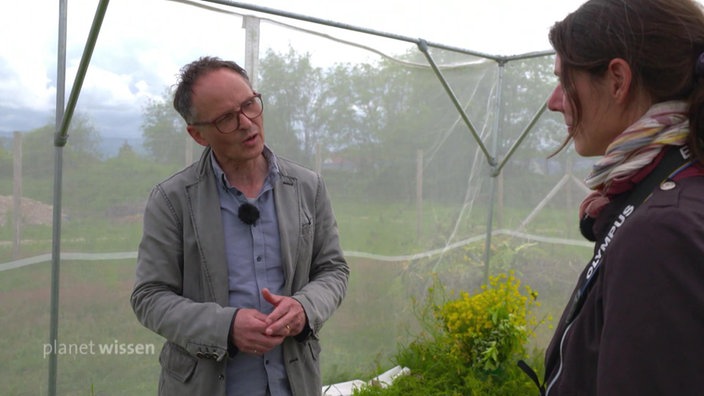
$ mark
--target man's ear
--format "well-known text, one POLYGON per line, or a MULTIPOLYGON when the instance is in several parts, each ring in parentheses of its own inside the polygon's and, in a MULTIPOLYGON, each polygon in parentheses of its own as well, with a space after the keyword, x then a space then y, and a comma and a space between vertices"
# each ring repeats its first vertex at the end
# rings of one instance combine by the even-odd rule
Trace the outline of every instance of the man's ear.
POLYGON ((188 125, 186 129, 192 138, 200 145, 206 147, 208 146, 208 142, 204 139, 200 131, 197 127, 189 125, 188 125))
POLYGON ((609 92, 614 100, 618 103, 624 103, 629 98, 629 94, 631 90, 632 76, 632 71, 628 62, 621 58, 614 58, 609 63, 606 75, 608 83, 609 92))

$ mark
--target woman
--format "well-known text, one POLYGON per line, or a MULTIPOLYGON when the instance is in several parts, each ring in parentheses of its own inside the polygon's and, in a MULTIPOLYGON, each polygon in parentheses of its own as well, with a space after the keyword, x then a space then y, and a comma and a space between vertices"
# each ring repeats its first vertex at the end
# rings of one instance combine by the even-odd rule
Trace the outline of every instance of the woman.
POLYGON ((556 52, 555 72, 560 82, 548 101, 549 109, 563 113, 569 136, 581 156, 601 156, 586 181, 593 192, 580 206, 581 229, 586 238, 595 241, 594 255, 577 282, 576 290, 565 310, 546 353, 544 393, 549 396, 568 395, 704 395, 704 176, 704 30, 704 16, 698 4, 691 0, 590 0, 551 29, 549 38, 556 52))

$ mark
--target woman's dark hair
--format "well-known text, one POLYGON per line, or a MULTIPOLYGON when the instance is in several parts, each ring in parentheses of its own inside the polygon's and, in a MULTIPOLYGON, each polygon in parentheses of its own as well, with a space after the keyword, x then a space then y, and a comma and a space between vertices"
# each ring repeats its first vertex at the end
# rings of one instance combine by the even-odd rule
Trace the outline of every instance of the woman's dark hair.
POLYGON ((582 114, 580 100, 576 94, 571 72, 577 70, 586 72, 595 77, 601 77, 606 72, 609 62, 616 57, 629 62, 633 75, 631 92, 641 89, 648 94, 654 103, 670 100, 686 100, 689 104, 690 128, 689 143, 699 158, 704 158, 704 76, 696 76, 695 69, 699 56, 704 50, 704 14, 700 5, 692 0, 589 0, 578 9, 552 27, 549 34, 549 39, 561 62, 561 83, 574 108, 575 124, 580 122, 582 114))
POLYGON ((249 78, 245 69, 240 66, 235 62, 223 60, 217 57, 212 57, 206 56, 198 59, 188 64, 181 68, 180 73, 179 81, 174 94, 173 105, 175 109, 184 119, 189 124, 193 122, 195 116, 192 106, 192 99, 193 87, 199 78, 208 73, 217 70, 225 68, 233 71, 240 75, 249 83, 249 78))

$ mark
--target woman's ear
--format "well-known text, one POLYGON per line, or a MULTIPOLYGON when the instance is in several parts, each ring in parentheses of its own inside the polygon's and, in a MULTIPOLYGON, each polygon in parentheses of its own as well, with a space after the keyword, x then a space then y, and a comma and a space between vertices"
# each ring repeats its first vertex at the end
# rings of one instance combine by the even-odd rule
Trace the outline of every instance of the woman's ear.
POLYGON ((632 71, 628 62, 620 58, 614 58, 609 63, 606 75, 608 83, 609 93, 616 102, 623 104, 629 98, 629 94, 631 90, 632 76, 632 71))

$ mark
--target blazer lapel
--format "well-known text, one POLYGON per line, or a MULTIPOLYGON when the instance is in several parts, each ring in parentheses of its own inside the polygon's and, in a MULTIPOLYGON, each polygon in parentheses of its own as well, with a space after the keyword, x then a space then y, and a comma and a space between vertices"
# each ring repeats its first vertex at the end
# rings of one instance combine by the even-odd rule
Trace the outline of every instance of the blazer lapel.
POLYGON ((298 252, 299 226, 301 213, 299 201, 299 194, 298 183, 296 179, 292 177, 281 174, 276 178, 274 190, 274 196, 281 244, 281 256, 285 279, 284 292, 290 295, 292 288, 292 283, 294 275, 295 262, 298 252))
MULTIPOLYGON (((202 272, 204 293, 206 298, 216 302, 222 306, 228 306, 229 299, 228 271, 224 245, 223 230, 220 208, 220 204, 214 177, 210 170, 203 171, 199 180, 186 188, 194 234, 195 241, 200 250, 203 264, 202 272)), ((206 169, 210 169, 210 164, 203 164, 208 165, 206 169)))

